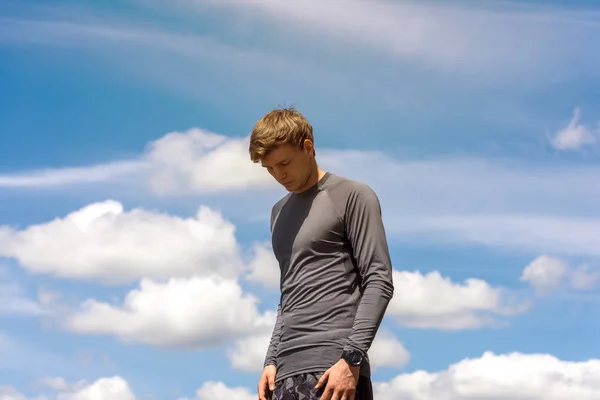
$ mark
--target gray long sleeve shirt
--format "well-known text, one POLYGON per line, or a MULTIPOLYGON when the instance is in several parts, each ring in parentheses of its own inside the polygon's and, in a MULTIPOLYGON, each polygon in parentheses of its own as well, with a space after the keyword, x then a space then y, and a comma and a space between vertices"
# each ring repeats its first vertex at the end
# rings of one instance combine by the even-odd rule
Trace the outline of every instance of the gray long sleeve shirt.
MULTIPOLYGON (((392 268, 378 199, 375 193, 365 184, 327 172, 318 183, 301 194, 289 193, 272 208, 271 225, 273 250, 281 270, 281 296, 277 312, 277 318, 264 364, 277 366, 277 382, 291 375, 308 372, 323 372, 338 362, 344 349, 358 349, 366 356, 380 324, 388 304, 393 295, 392 268)), ((361 374, 371 376, 368 358, 361 368, 361 374)))

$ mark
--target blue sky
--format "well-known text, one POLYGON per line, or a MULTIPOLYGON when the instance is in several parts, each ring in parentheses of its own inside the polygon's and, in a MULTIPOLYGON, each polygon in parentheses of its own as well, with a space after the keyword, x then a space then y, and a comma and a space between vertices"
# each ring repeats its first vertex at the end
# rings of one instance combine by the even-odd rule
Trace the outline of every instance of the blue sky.
POLYGON ((380 196, 394 264, 396 291, 372 353, 378 399, 600 399, 600 352, 597 345, 600 310, 600 209, 598 205, 600 169, 600 9, 594 1, 489 1, 433 2, 383 1, 210 0, 6 1, 0 3, 0 395, 10 399, 169 399, 251 399, 254 393, 277 299, 277 270, 269 248, 268 215, 272 205, 283 193, 262 169, 248 160, 246 139, 255 121, 275 106, 295 105, 314 124, 318 160, 326 170, 367 182, 380 196))

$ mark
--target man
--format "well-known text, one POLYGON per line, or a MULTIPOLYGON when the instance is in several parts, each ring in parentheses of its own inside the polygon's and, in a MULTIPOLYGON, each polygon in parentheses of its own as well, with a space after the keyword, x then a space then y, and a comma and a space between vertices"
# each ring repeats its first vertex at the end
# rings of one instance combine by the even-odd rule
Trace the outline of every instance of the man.
POLYGON ((392 268, 378 198, 367 185, 322 170, 316 163, 312 127, 305 117, 293 108, 272 110, 256 123, 251 134, 249 150, 252 161, 261 163, 268 171, 289 193, 274 205, 271 215, 272 246, 281 270, 280 286, 281 295, 275 324, 258 387, 259 400, 370 400, 373 396, 367 352, 371 345, 393 293, 392 268))

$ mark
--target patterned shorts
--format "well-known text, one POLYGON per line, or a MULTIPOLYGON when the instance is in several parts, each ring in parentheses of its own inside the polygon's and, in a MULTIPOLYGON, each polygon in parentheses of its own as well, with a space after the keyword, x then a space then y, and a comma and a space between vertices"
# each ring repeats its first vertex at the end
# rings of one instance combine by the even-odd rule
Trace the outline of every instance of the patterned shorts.
MULTIPOLYGON (((272 400, 318 400, 324 392, 325 385, 318 389, 314 388, 322 374, 305 373, 289 377, 277 383, 274 391, 272 400)), ((354 399, 357 400, 373 400, 373 393, 370 379, 360 375, 358 382, 354 399)))

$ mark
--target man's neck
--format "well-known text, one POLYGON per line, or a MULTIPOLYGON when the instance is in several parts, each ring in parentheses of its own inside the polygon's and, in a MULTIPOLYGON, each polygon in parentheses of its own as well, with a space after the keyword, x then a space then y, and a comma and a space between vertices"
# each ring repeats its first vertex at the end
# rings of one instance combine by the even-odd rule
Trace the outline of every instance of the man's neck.
POLYGON ((323 170, 317 165, 315 165, 315 167, 309 178, 303 188, 294 192, 297 194, 302 193, 316 184, 325 176, 326 172, 323 170))

